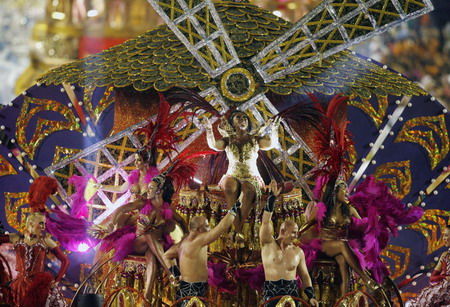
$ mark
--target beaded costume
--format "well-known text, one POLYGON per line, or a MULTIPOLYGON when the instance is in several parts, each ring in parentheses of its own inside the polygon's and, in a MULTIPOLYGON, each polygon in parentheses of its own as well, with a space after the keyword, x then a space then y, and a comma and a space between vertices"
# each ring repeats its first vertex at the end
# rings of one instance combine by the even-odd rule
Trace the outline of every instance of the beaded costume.
POLYGON ((223 190, 223 183, 226 177, 231 177, 240 182, 244 182, 245 181, 251 183, 254 187, 258 197, 260 196, 262 187, 264 186, 264 182, 258 170, 257 166, 258 152, 259 150, 258 137, 252 135, 250 141, 241 146, 229 139, 229 143, 225 149, 226 155, 229 162, 227 173, 222 178, 219 183, 219 185, 223 190))
MULTIPOLYGON (((299 289, 297 280, 290 280, 281 279, 274 281, 264 281, 264 296, 263 300, 266 301, 274 297, 279 296, 283 296, 287 295, 295 297, 299 297, 299 289)), ((267 307, 275 307, 279 301, 276 300, 264 305, 267 307)))
MULTIPOLYGON (((187 282, 182 280, 181 279, 179 288, 178 288, 176 296, 177 300, 185 297, 189 297, 194 296, 203 297, 205 296, 208 289, 208 282, 187 282)), ((189 302, 187 301, 183 301, 177 306, 182 307, 188 306, 189 302)))

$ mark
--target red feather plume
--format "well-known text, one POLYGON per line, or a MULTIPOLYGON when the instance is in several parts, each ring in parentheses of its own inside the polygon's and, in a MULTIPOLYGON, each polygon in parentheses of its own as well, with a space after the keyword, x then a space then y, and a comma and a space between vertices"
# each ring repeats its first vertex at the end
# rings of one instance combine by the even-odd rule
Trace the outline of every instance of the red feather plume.
POLYGON ((327 115, 321 118, 320 128, 315 131, 313 136, 313 140, 311 148, 319 160, 324 165, 319 169, 315 171, 316 175, 328 176, 331 179, 335 179, 339 176, 347 176, 351 163, 348 156, 348 149, 353 143, 351 139, 351 135, 347 130, 348 122, 346 118, 346 112, 348 97, 340 95, 335 95, 329 103, 325 113, 321 106, 316 106, 320 109, 327 115))
POLYGON ((202 151, 191 154, 188 154, 190 150, 186 150, 179 155, 172 163, 170 167, 164 172, 165 175, 173 180, 173 183, 177 190, 179 190, 183 187, 186 186, 192 182, 196 173, 198 168, 196 164, 189 160, 199 157, 203 157, 207 155, 215 154, 218 152, 212 151, 202 151))
POLYGON ((175 145, 181 141, 177 135, 174 125, 177 118, 181 117, 185 118, 193 113, 185 112, 182 104, 178 109, 171 113, 171 107, 170 105, 161 93, 159 93, 160 101, 158 113, 155 122, 149 120, 146 126, 135 131, 135 134, 144 134, 148 139, 147 144, 144 146, 149 150, 160 150, 167 151, 176 150, 175 145))
POLYGON ((58 190, 58 184, 56 179, 50 177, 42 176, 34 180, 29 189, 29 193, 28 198, 30 207, 32 212, 45 212, 46 208, 45 204, 49 196, 55 194, 58 190))

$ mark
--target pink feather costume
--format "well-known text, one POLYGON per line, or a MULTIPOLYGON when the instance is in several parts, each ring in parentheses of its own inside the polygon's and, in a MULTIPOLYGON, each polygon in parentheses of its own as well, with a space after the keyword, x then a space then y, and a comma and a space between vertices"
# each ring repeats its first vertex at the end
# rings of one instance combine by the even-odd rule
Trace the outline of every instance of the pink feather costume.
MULTIPOLYGON (((358 186, 355 193, 349 198, 350 202, 356 209, 362 218, 358 219, 354 217, 343 227, 347 229, 340 229, 335 235, 343 234, 341 239, 347 241, 350 247, 358 258, 362 268, 371 270, 375 281, 381 282, 384 276, 390 274, 380 257, 381 251, 387 246, 391 232, 395 237, 398 233, 398 226, 402 224, 410 224, 420 219, 423 213, 422 209, 418 207, 414 207, 408 210, 404 204, 390 192, 389 188, 383 182, 375 180, 371 175, 365 181, 358 186)), ((302 245, 308 266, 311 266, 313 261, 316 257, 321 248, 322 239, 316 239, 306 244, 302 245)), ((320 202, 316 204, 317 210, 317 218, 316 231, 321 232, 326 211, 324 203, 320 202)))
MULTIPOLYGON (((136 232, 137 228, 136 225, 126 225, 118 229, 103 239, 99 249, 103 252, 107 252, 114 248, 114 251, 113 261, 120 261, 134 252, 134 242, 137 237, 136 232)), ((154 230, 159 229, 172 222, 173 213, 170 203, 164 202, 159 212, 164 219, 164 223, 155 225, 154 230)), ((139 215, 148 216, 155 210, 150 200, 147 200, 146 204, 139 211, 139 215)), ((169 233, 164 233, 161 239, 165 250, 171 247, 174 243, 169 233)))

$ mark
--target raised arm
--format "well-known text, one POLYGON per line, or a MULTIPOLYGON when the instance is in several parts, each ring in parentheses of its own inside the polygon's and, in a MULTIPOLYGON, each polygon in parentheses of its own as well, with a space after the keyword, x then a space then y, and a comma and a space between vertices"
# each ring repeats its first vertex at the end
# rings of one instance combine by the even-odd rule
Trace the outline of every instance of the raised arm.
POLYGON ((260 234, 259 232, 261 246, 273 242, 274 240, 272 233, 273 233, 273 226, 271 220, 274 209, 276 198, 281 192, 281 188, 277 188, 277 184, 275 180, 272 180, 270 184, 269 183, 269 188, 270 194, 267 200, 266 207, 265 205, 262 221, 260 228, 260 234))
POLYGON ((435 283, 439 282, 447 278, 445 277, 447 276, 441 274, 443 263, 443 259, 448 252, 447 250, 446 252, 442 253, 441 257, 440 257, 439 261, 431 275, 430 280, 430 282, 435 283))
POLYGON ((226 230, 230 228, 231 224, 232 224, 237 213, 240 208, 241 204, 240 202, 236 202, 234 206, 230 209, 225 217, 221 220, 219 224, 210 231, 209 232, 205 232, 200 234, 197 239, 199 243, 203 246, 209 245, 211 243, 218 239, 226 230))
POLYGON ((266 135, 259 140, 259 146, 261 150, 269 150, 273 148, 277 145, 278 141, 278 136, 279 124, 281 119, 282 118, 278 117, 274 119, 270 119, 271 126, 272 125, 270 134, 266 135))
POLYGON ((268 198, 267 201, 264 211, 262 219, 262 222, 260 227, 259 236, 261 246, 273 242, 274 240, 272 233, 273 233, 273 226, 271 222, 271 219, 273 214, 274 206, 276 198, 272 193, 268 198))
POLYGON ((216 140, 213 130, 212 125, 209 119, 205 118, 203 122, 205 128, 207 139, 208 146, 212 149, 217 151, 221 151, 225 150, 226 145, 226 141, 223 139, 216 140))
POLYGON ((97 185, 97 187, 101 190, 108 192, 121 193, 125 193, 130 187, 129 183, 128 182, 124 182, 121 186, 107 185, 97 185))

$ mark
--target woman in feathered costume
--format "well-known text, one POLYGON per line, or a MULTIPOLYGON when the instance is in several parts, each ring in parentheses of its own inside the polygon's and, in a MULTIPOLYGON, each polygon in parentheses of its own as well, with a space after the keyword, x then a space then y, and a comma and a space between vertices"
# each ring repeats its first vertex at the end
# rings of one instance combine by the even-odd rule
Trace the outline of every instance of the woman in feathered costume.
POLYGON ((10 284, 13 306, 26 307, 61 306, 67 305, 57 286, 58 282, 62 279, 69 265, 69 261, 67 257, 45 231, 46 225, 45 204, 49 196, 55 194, 58 188, 57 182, 53 178, 45 177, 39 177, 32 184, 29 191, 29 204, 32 212, 27 215, 25 232, 22 234, 11 233, 13 234, 0 235, 0 243, 12 243, 16 252, 16 266, 17 276, 10 284), (61 263, 59 271, 55 279, 50 273, 44 271, 45 265, 45 260, 47 252, 51 252, 61 263))
POLYGON ((139 212, 136 224, 122 227, 103 239, 100 249, 105 252, 114 249, 113 261, 119 261, 123 259, 128 255, 133 253, 138 254, 145 255, 147 262, 145 292, 144 294, 147 300, 151 300, 151 293, 154 280, 157 261, 163 267, 170 277, 173 277, 162 260, 163 251, 169 248, 173 243, 169 233, 174 230, 174 221, 184 225, 184 220, 172 209, 171 205, 172 197, 175 192, 174 184, 179 189, 183 186, 191 182, 195 173, 196 169, 195 165, 187 162, 187 160, 194 157, 182 153, 174 163, 163 173, 152 178, 148 186, 146 199, 139 199, 133 202, 118 208, 113 214, 111 224, 117 223, 118 217, 136 210, 139 212))
MULTIPOLYGON (((95 182, 93 176, 73 176, 69 179, 69 183, 74 184, 77 192, 71 196, 71 206, 72 210, 71 215, 75 217, 87 217, 87 213, 86 198, 86 188, 92 187, 94 191, 101 190, 109 192, 119 193, 132 192, 128 202, 132 202, 138 199, 145 199, 148 185, 153 177, 159 173, 156 167, 156 162, 158 155, 158 150, 168 152, 176 150, 176 145, 180 140, 173 126, 177 118, 186 117, 189 113, 184 111, 183 105, 180 105, 175 111, 171 113, 171 107, 162 94, 160 94, 160 102, 157 116, 155 121, 149 120, 146 126, 135 131, 134 134, 139 135, 144 135, 146 139, 146 144, 134 154, 134 162, 136 169, 129 174, 126 182, 119 186, 109 185, 103 185, 95 182), (80 212, 75 214, 73 212, 80 212), (88 182, 91 181, 92 185, 88 182)), ((127 223, 129 218, 128 216, 122 216, 116 224, 119 228, 127 223)), ((93 193, 88 193, 92 197, 93 193)))
POLYGON ((348 149, 353 144, 347 128, 346 110, 348 97, 337 95, 329 103, 322 122, 322 128, 315 132, 312 149, 322 165, 316 171, 317 178, 314 193, 316 201, 309 204, 306 211, 307 222, 300 232, 306 231, 301 238, 302 242, 309 242, 302 246, 307 256, 307 261, 310 265, 319 251, 335 259, 339 267, 341 278, 340 290, 342 295, 348 292, 349 278, 349 266, 356 272, 371 291, 378 289, 384 275, 388 275, 388 270, 379 257, 380 253, 387 245, 390 233, 397 234, 397 225, 402 224, 407 224, 417 221, 421 216, 423 212, 419 207, 407 211, 405 206, 390 191, 386 185, 370 176, 357 188, 356 192, 352 197, 348 197, 348 191, 346 182, 351 164, 349 158, 348 149), (372 277, 366 273, 366 269, 372 270, 372 277))
POLYGON ((226 162, 220 159, 220 154, 215 157, 217 164, 211 167, 211 177, 215 177, 228 161, 228 166, 225 173, 221 178, 218 184, 223 191, 228 208, 231 208, 241 196, 241 213, 234 220, 235 238, 238 243, 242 243, 244 239, 242 232, 242 227, 254 204, 258 203, 265 183, 258 168, 257 159, 261 160, 266 171, 273 180, 275 176, 282 178, 281 173, 267 156, 261 151, 267 151, 278 145, 278 132, 281 119, 291 119, 297 121, 315 123, 320 114, 312 107, 304 103, 300 103, 288 109, 269 119, 265 125, 253 129, 248 115, 244 112, 236 110, 227 116, 223 116, 209 104, 205 99, 195 92, 187 89, 181 89, 172 93, 168 99, 172 101, 189 101, 192 105, 197 106, 217 117, 221 117, 221 122, 218 128, 222 138, 218 139, 215 138, 211 122, 205 116, 204 121, 208 146, 212 149, 226 154, 226 162))

